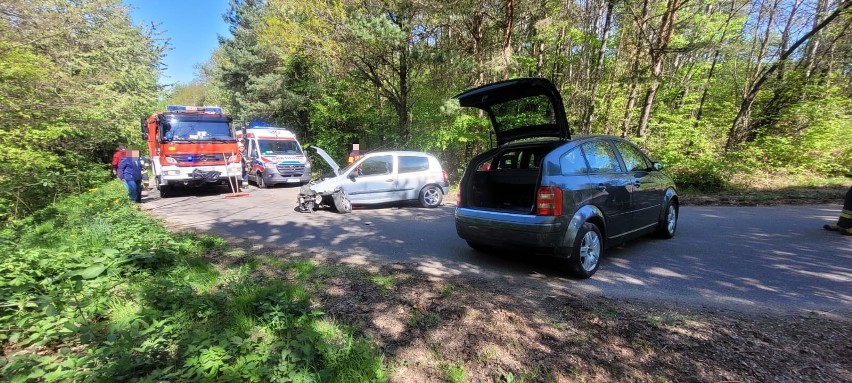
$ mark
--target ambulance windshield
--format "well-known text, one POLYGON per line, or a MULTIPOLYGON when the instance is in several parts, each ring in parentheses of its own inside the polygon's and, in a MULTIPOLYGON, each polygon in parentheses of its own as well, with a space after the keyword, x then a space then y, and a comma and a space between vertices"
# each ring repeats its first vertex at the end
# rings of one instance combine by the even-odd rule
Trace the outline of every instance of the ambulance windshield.
POLYGON ((297 142, 293 140, 268 140, 260 139, 258 142, 261 155, 301 155, 303 154, 297 142))

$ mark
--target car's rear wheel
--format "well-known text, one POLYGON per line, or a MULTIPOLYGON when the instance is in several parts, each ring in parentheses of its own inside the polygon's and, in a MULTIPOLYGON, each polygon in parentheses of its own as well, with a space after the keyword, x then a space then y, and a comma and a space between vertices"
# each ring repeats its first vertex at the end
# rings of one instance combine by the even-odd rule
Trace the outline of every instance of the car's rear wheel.
POLYGON ((352 211, 352 207, 351 203, 343 189, 341 189, 335 192, 334 192, 332 197, 335 209, 340 213, 349 213, 352 211))
POLYGON ((419 201, 421 206, 427 208, 434 208, 439 206, 442 200, 443 193, 437 186, 433 185, 426 185, 421 191, 419 197, 419 201))
POLYGON ((666 204, 663 214, 658 223, 656 234, 659 238, 669 239, 674 237, 677 228, 678 214, 678 208, 676 202, 671 201, 666 204))
POLYGON ((601 233, 597 226, 592 223, 586 222, 580 228, 575 239, 571 256, 568 260, 570 271, 575 277, 583 279, 589 278, 594 275, 598 268, 600 259, 603 252, 603 241, 601 233))

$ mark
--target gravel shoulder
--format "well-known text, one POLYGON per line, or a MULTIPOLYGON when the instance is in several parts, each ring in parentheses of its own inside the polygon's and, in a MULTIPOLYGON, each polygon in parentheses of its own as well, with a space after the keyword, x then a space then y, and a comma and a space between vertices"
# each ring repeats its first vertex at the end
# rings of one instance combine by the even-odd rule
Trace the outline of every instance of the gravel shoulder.
MULTIPOLYGON (((416 264, 396 263, 373 267, 355 267, 339 263, 334 254, 303 254, 286 250, 266 251, 254 255, 264 266, 258 273, 258 278, 282 278, 297 282, 298 277, 273 266, 283 261, 309 260, 321 269, 310 278, 315 307, 337 322, 351 326, 376 343, 386 357, 393 382, 709 382, 793 382, 809 381, 852 382, 852 320, 846 316, 827 311, 790 314, 746 312, 705 307, 683 307, 659 302, 619 299, 583 294, 550 294, 525 281, 450 277, 441 279, 419 271, 416 264)), ((210 258, 220 265, 242 261, 219 254, 210 258)))

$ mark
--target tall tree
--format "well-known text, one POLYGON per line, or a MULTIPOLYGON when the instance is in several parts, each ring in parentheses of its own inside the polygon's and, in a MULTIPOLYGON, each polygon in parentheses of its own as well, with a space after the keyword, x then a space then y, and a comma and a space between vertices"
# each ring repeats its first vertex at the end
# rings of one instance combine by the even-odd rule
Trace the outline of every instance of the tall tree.
POLYGON ((120 0, 62 1, 9 0, 0 4, 0 150, 4 154, 0 166, 0 219, 8 219, 32 212, 64 194, 77 193, 104 179, 108 173, 103 165, 118 142, 138 143, 138 117, 149 111, 155 103, 161 89, 157 83, 164 48, 154 29, 133 26, 128 9, 120 0))
POLYGON ((785 51, 781 53, 780 57, 770 66, 764 70, 762 70, 757 78, 749 88, 740 104, 739 110, 730 128, 725 146, 726 151, 731 151, 749 135, 750 131, 748 119, 755 98, 763 85, 769 78, 772 73, 781 66, 784 61, 812 36, 827 26, 836 18, 852 6, 852 0, 846 0, 838 4, 837 8, 809 31, 803 35, 785 51))
POLYGON ((661 23, 655 36, 649 42, 649 56, 651 60, 651 83, 646 93, 637 133, 640 138, 646 135, 651 112, 660 83, 663 72, 664 57, 673 36, 677 14, 683 4, 689 0, 668 0, 666 8, 661 18, 661 23))

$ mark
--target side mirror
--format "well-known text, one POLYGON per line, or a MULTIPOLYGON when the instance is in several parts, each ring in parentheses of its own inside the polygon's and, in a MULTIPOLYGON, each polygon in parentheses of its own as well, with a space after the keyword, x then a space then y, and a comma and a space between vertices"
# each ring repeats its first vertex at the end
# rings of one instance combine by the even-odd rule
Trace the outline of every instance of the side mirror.
POLYGON ((653 162, 652 166, 654 170, 659 171, 660 171, 664 168, 663 167, 662 163, 658 162, 653 162))
POLYGON ((347 177, 348 177, 350 180, 355 181, 356 177, 355 172, 350 172, 347 177))

